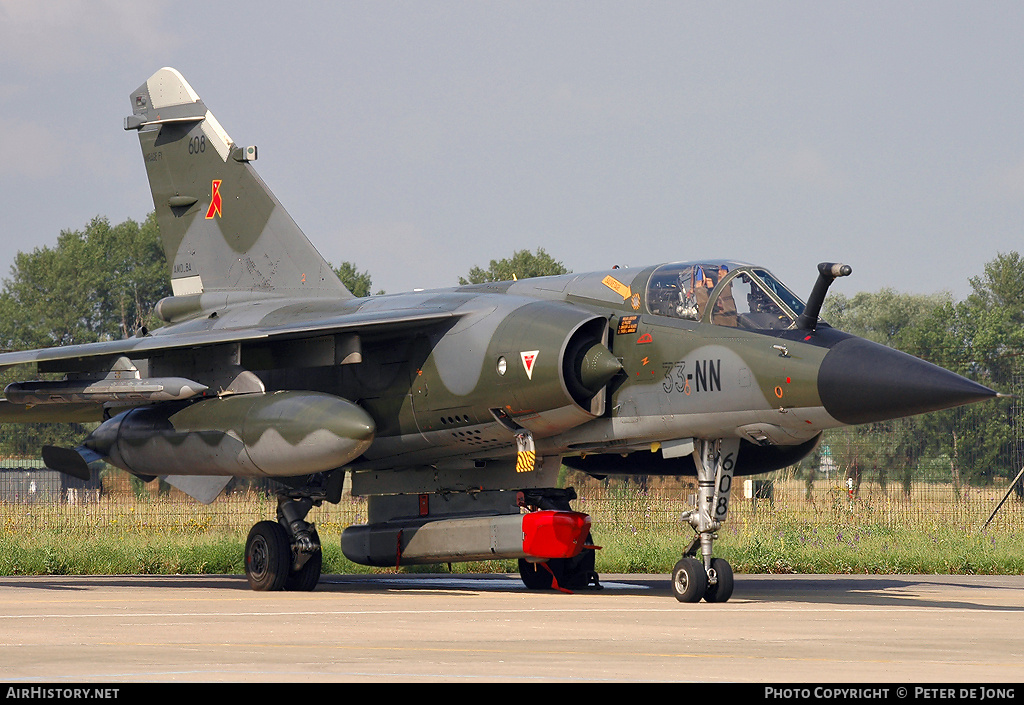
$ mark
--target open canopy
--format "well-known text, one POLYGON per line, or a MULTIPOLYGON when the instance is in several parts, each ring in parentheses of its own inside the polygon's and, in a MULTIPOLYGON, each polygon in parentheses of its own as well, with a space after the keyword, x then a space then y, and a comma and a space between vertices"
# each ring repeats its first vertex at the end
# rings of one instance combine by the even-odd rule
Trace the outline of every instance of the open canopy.
POLYGON ((653 314, 755 330, 775 330, 792 328, 805 307, 804 302, 764 268, 738 262, 723 260, 698 261, 662 265, 652 273, 647 289, 647 308, 653 314))

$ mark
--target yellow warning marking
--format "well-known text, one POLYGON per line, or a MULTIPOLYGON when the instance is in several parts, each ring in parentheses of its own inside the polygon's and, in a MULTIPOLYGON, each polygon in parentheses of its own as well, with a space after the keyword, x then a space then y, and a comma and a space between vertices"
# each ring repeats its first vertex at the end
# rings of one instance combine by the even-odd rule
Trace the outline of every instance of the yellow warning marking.
POLYGON ((522 451, 517 453, 516 473, 520 473, 533 471, 535 467, 535 452, 529 451, 522 451))
POLYGON ((604 285, 621 296, 624 301, 630 298, 632 294, 630 287, 620 282, 609 274, 601 281, 604 285))

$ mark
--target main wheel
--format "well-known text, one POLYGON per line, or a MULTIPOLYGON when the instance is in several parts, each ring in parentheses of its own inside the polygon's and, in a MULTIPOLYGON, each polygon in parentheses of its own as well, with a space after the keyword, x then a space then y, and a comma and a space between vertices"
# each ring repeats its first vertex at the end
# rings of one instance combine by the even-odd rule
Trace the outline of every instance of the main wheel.
MULTIPOLYGON (((290 572, 283 588, 288 591, 310 591, 314 590, 319 581, 322 569, 323 555, 321 550, 318 546, 316 551, 309 556, 307 560, 298 571, 290 572)), ((314 528, 311 532, 311 537, 315 542, 319 546, 319 538, 314 528)))
POLYGON ((252 589, 259 591, 274 591, 281 590, 289 576, 291 561, 291 550, 287 535, 283 527, 275 521, 261 521, 252 527, 248 535, 244 554, 246 576, 252 589))
POLYGON ((717 584, 709 584, 704 595, 704 600, 710 603, 719 602, 727 602, 733 593, 734 585, 733 572, 729 563, 723 559, 715 558, 711 562, 711 569, 716 572, 717 580, 717 584))
POLYGON ((548 567, 539 562, 531 562, 524 559, 518 559, 518 566, 520 577, 527 588, 533 590, 543 590, 552 588, 554 576, 548 567))
MULTIPOLYGON (((583 550, 572 558, 552 560, 549 563, 561 587, 572 590, 580 590, 589 588, 592 582, 600 589, 600 585, 597 581, 596 564, 596 551, 592 548, 583 550)), ((589 532, 586 541, 586 545, 593 545, 593 537, 589 532)))
POLYGON ((318 549, 315 553, 311 554, 302 568, 295 572, 289 573, 284 585, 284 589, 288 591, 310 591, 314 590, 320 579, 322 568, 322 551, 318 549))
POLYGON ((671 588, 676 598, 679 602, 693 603, 698 602, 707 593, 708 583, 707 572, 701 562, 691 557, 685 557, 676 564, 672 572, 671 588))

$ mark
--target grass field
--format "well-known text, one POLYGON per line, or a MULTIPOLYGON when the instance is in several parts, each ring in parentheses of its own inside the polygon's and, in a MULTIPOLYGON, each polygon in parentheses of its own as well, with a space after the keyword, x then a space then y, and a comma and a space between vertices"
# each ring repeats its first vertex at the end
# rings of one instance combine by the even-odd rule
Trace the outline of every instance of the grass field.
MULTIPOLYGON (((1024 503, 1008 500, 991 526, 982 528, 1004 491, 933 485, 913 487, 909 495, 901 489, 862 485, 856 497, 843 487, 821 483, 810 492, 798 481, 776 478, 773 501, 747 499, 737 481, 730 519, 719 533, 715 554, 727 559, 738 573, 971 573, 1014 574, 1024 572, 1024 503)), ((256 521, 276 516, 276 499, 259 493, 232 494, 206 507, 180 495, 135 497, 130 491, 112 491, 90 501, 69 503, 0 504, 0 574, 154 574, 243 573, 242 552, 247 532, 256 521)), ((602 547, 597 556, 597 570, 604 573, 668 573, 694 534, 678 519, 694 489, 686 483, 667 481, 641 488, 620 483, 608 487, 593 481, 581 481, 575 508, 593 516, 595 542, 602 547)), ((390 572, 352 564, 340 552, 340 533, 348 525, 365 522, 366 504, 359 498, 344 497, 341 503, 314 508, 309 518, 316 523, 324 548, 324 573, 390 572)), ((515 561, 494 561, 452 565, 455 572, 515 572, 515 561)), ((402 570, 448 570, 445 565, 402 570)))

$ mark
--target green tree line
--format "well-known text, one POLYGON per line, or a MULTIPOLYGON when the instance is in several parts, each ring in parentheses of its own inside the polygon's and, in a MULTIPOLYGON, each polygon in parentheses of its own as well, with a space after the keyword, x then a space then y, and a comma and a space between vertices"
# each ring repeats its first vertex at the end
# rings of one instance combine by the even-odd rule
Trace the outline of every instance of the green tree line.
MULTIPOLYGON (((134 335, 140 329, 160 326, 152 311, 158 299, 170 295, 168 269, 153 214, 140 224, 130 219, 115 225, 99 216, 79 230, 61 232, 55 245, 18 253, 0 292, 0 348, 12 350, 101 341, 134 335)), ((1020 393, 1024 354, 1024 263, 1017 252, 998 254, 971 282, 971 295, 957 302, 948 294, 916 295, 888 289, 848 296, 833 292, 826 301, 823 317, 837 328, 907 352, 1002 391, 1020 393)), ((958 484, 986 484, 1016 472, 1015 463, 1023 456, 1020 403, 1012 398, 828 434, 825 441, 834 465, 857 479, 875 472, 880 481, 909 483, 923 463, 941 464, 939 470, 958 484)), ((539 247, 535 252, 520 250, 505 259, 491 260, 488 268, 474 267, 458 282, 462 285, 567 273, 567 267, 539 247)), ((0 437, 0 455, 35 455, 43 443, 76 445, 89 430, 71 425, 6 426, 0 437)), ((351 262, 341 262, 334 270, 356 296, 369 296, 373 290, 371 274, 351 262)), ((0 374, 0 383, 35 378, 35 371, 21 367, 0 374)), ((816 455, 803 471, 812 482, 821 458, 816 455)))
MULTIPOLYGON (((948 294, 921 295, 902 293, 889 289, 847 297, 834 293, 827 298, 822 316, 835 327, 903 351, 960 374, 1005 394, 1021 395, 1024 372, 1024 263, 1019 252, 1002 253, 986 264, 982 273, 969 279, 971 293, 963 301, 956 301, 948 294)), ((830 450, 832 463, 856 483, 872 475, 883 485, 897 481, 908 494, 911 482, 931 473, 957 485, 984 485, 1014 477, 1024 461, 1024 414, 1020 400, 1014 396, 920 416, 870 424, 843 431, 827 433, 821 450, 830 450)), ((807 466, 807 473, 818 459, 816 455, 807 466)))

